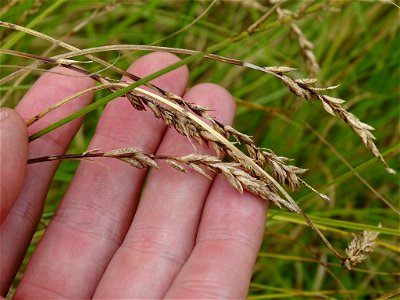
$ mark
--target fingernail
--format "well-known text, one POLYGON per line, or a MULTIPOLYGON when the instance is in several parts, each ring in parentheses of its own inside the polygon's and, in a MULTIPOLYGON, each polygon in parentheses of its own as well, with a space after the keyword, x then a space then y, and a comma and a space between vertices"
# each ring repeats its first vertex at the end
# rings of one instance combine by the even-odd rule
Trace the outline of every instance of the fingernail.
POLYGON ((9 115, 9 113, 7 109, 3 108, 1 108, 0 111, 0 121, 2 121, 6 119, 9 115))

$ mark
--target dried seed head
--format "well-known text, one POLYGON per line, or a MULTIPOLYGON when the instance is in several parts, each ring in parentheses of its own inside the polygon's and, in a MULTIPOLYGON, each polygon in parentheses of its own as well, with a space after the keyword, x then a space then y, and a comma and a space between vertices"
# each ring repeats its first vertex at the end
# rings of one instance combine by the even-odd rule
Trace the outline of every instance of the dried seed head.
MULTIPOLYGON (((369 231, 364 231, 357 234, 353 234, 353 239, 349 244, 346 250, 345 250, 348 257, 343 264, 349 271, 357 264, 367 259, 369 255, 373 252, 376 246, 375 241, 379 234, 379 232, 369 231)), ((379 223, 379 227, 381 226, 379 223)))
MULTIPOLYGON (((241 164, 229 162, 222 162, 218 157, 205 155, 190 154, 185 156, 170 158, 169 159, 180 163, 184 163, 188 165, 196 171, 205 176, 209 177, 203 168, 205 168, 213 172, 223 175, 228 182, 240 192, 243 193, 244 188, 245 189, 259 196, 264 199, 269 200, 279 207, 284 207, 293 212, 299 213, 299 208, 296 206, 281 198, 278 194, 274 184, 266 179, 260 180, 241 169, 240 168, 241 164)), ((171 166, 175 167, 172 163, 171 166)))
POLYGON ((374 143, 375 138, 370 131, 374 129, 370 126, 362 122, 355 116, 346 110, 340 105, 346 101, 337 98, 325 95, 319 93, 319 91, 324 90, 333 89, 338 86, 334 86, 326 88, 316 88, 310 85, 313 83, 306 80, 296 80, 280 72, 278 72, 273 69, 268 69, 268 73, 272 74, 283 82, 289 89, 294 94, 299 97, 310 101, 314 99, 317 99, 321 101, 325 111, 332 115, 337 115, 341 117, 361 139, 367 149, 384 164, 387 172, 391 174, 397 173, 394 169, 390 168, 374 143))

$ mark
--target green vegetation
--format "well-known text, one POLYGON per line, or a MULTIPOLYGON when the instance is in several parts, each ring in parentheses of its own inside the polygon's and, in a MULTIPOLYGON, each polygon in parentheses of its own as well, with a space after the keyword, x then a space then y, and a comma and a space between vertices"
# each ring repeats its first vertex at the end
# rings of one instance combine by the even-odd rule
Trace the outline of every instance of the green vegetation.
MULTIPOLYGON (((189 58, 190 83, 213 82, 221 85, 231 92, 237 102, 237 113, 234 125, 238 130, 254 137, 257 145, 271 149, 279 155, 293 158, 296 166, 310 170, 301 177, 333 200, 328 204, 305 188, 291 195, 335 247, 343 253, 353 234, 366 229, 380 231, 375 251, 368 260, 350 271, 342 269, 340 263, 320 241, 299 216, 271 206, 265 232, 265 237, 254 272, 249 294, 249 299, 291 299, 295 298, 342 299, 386 299, 397 292, 400 280, 399 239, 399 175, 389 175, 382 164, 367 151, 359 138, 339 117, 333 117, 325 112, 318 101, 310 103, 295 96, 277 78, 256 71, 203 58, 199 57, 189 58)), ((323 92, 328 95, 346 100, 344 108, 375 128, 376 144, 391 167, 399 172, 400 60, 399 7, 386 1, 314 1, 298 19, 279 21, 275 12, 262 24, 259 31, 239 39, 234 38, 263 16, 272 5, 265 7, 255 1, 148 1, 66 1, 9 1, 2 4, 0 19, 38 31, 71 44, 81 49, 114 44, 145 44, 198 50, 217 49, 216 54, 245 61, 261 66, 285 66, 297 68, 292 76, 307 79, 314 70, 307 67, 304 46, 299 48, 299 39, 290 26, 295 22, 306 38, 314 44, 313 52, 321 70, 315 75, 319 86, 341 85, 336 89, 323 92), (214 46, 228 40, 223 48, 214 46)), ((63 161, 56 174, 46 204, 41 225, 36 233, 14 286, 15 287, 29 258, 57 207, 78 165, 76 161, 63 161)), ((1 49, 11 49, 48 57, 66 52, 41 39, 5 28, 0 28, 1 49)), ((22 80, 15 79, 0 87, 1 105, 14 106, 41 72, 35 71, 22 80)), ((70 146, 69 153, 79 153, 85 151, 94 131, 102 109, 97 107, 86 116, 84 125, 70 146)), ((125 69, 137 58, 147 52, 142 51, 100 52, 96 56, 125 69)), ((31 64, 31 60, 1 53, 1 79, 15 71, 17 67, 31 64)), ((306 1, 283 1, 282 7, 294 12, 305 8, 306 1)), ((93 72, 104 67, 94 63, 84 67, 93 72)), ((101 91, 96 93, 96 100, 104 98, 109 92, 101 91)), ((118 79, 118 74, 107 69, 106 75, 118 79)))

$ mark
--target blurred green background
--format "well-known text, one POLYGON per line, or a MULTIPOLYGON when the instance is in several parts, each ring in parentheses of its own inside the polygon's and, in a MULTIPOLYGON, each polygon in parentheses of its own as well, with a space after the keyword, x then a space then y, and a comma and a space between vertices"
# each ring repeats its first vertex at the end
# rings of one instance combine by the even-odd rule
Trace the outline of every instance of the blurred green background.
MULTIPOLYGON (((272 149, 277 154, 292 158, 297 166, 310 169, 302 178, 331 197, 332 203, 325 203, 305 189, 293 195, 307 214, 318 224, 325 235, 337 248, 343 250, 352 238, 351 234, 381 223, 383 228, 399 229, 399 175, 388 175, 383 168, 364 147, 361 141, 341 119, 326 114, 318 102, 310 103, 296 97, 276 78, 256 71, 200 58, 189 65, 191 85, 201 82, 213 82, 221 85, 231 92, 237 102, 236 128, 254 137, 258 145, 272 149), (386 205, 385 201, 391 203, 394 209, 386 205), (361 166, 357 173, 353 169, 361 166)), ((305 10, 313 13, 299 14, 295 22, 308 40, 314 44, 313 51, 321 70, 316 75, 320 86, 341 85, 335 90, 326 92, 330 95, 347 100, 345 107, 365 122, 376 128, 377 145, 393 168, 399 171, 400 62, 399 1, 350 1, 282 1, 282 7, 293 12, 305 10)), ((243 0, 239 1, 56 1, 1 0, 1 20, 28 27, 62 40, 80 48, 86 48, 111 44, 147 44, 201 50, 238 34, 260 18, 276 1, 243 0)), ((260 251, 249 293, 249 299, 326 299, 385 299, 397 293, 400 279, 399 234, 380 234, 378 247, 368 260, 351 271, 343 270, 338 262, 299 217, 271 206, 266 227, 264 242, 260 251)), ((263 25, 265 29, 236 43, 231 43, 217 54, 265 66, 289 66, 299 69, 292 74, 298 78, 310 77, 298 40, 291 30, 290 24, 277 23, 277 16, 274 12, 263 25)), ((18 283, 28 260, 64 193, 78 164, 72 161, 62 163, 56 175, 47 200, 43 218, 13 287, 18 283)), ((8 29, 0 28, 1 45, 10 45, 9 49, 50 56, 66 52, 63 48, 55 48, 48 53, 50 43, 25 34, 22 38, 16 39, 16 33, 8 29)), ((14 106, 41 73, 36 70, 21 81, 15 80, 0 87, 2 105, 14 106)), ((101 114, 101 109, 89 114, 69 150, 74 153, 85 151, 101 114)), ((100 53, 96 55, 124 69, 145 51, 100 53)), ((26 66, 32 62, 25 59, 1 55, 1 78, 17 70, 6 65, 26 66)), ((95 96, 99 99, 108 93, 100 92, 95 96)), ((90 70, 97 70, 96 66, 84 65, 90 70)), ((117 74, 107 71, 107 75, 116 78, 117 74)))

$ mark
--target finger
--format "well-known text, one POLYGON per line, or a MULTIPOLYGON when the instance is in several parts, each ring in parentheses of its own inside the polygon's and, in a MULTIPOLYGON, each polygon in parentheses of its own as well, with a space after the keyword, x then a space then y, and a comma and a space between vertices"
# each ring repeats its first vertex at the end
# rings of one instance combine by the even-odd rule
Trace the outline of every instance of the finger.
POLYGON ((198 232, 195 246, 188 260, 174 281, 165 298, 175 299, 179 298, 194 299, 242 299, 246 298, 253 267, 262 241, 265 225, 267 202, 260 198, 247 192, 242 195, 227 183, 221 176, 217 176, 207 198, 198 232))
MULTIPOLYGON (((64 297, 77 299, 91 297, 112 256, 122 241, 132 220, 136 205, 146 174, 146 170, 139 170, 123 162, 111 159, 99 159, 94 162, 82 161, 72 183, 37 249, 17 290, 17 296, 29 296, 39 298, 64 297)), ((106 150, 124 147, 135 147, 151 153, 155 152, 167 127, 150 112, 136 111, 124 97, 109 104, 104 111, 89 149, 99 148, 106 150)), ((180 59, 172 54, 160 53, 152 53, 136 61, 129 70, 141 77, 154 72, 178 61, 180 59)), ((157 79, 153 83, 175 93, 183 93, 188 79, 187 67, 181 67, 157 79)))
MULTIPOLYGON (((145 298, 154 299, 162 297, 192 250, 203 204, 212 181, 197 173, 191 172, 184 174, 164 164, 159 170, 153 170, 149 176, 135 218, 123 243, 112 260, 96 291, 95 297, 103 299, 112 297, 121 298, 145 298)), ((230 94, 224 89, 213 84, 202 84, 192 88, 184 97, 187 101, 197 103, 215 109, 214 114, 219 120, 225 123, 231 123, 234 112, 234 103, 230 94)), ((166 133, 156 154, 179 156, 195 152, 193 146, 186 137, 180 135, 171 127, 166 133)), ((213 150, 196 145, 198 152, 212 154, 213 150)))
MULTIPOLYGON (((3 295, 8 289, 16 272, 20 265, 40 219, 47 192, 58 163, 53 161, 52 163, 37 164, 28 166, 25 179, 21 193, 0 228, 0 235, 3 240, 7 240, 7 247, 0 247, 0 263, 2 267, 0 273, 0 290, 3 295)), ((53 104, 65 98, 93 85, 94 83, 90 78, 74 76, 83 76, 77 72, 58 67, 50 70, 59 74, 49 72, 40 77, 19 103, 16 110, 26 121, 53 104)), ((52 154, 63 154, 80 126, 82 119, 78 119, 34 141, 29 144, 29 157, 34 157, 52 154)), ((78 110, 88 104, 92 96, 86 95, 75 100, 59 109, 54 111, 33 125, 28 130, 31 134, 78 110)))
POLYGON ((1 149, 0 164, 1 168, 0 172, 0 224, 3 222, 18 195, 21 190, 26 170, 26 166, 28 151, 28 138, 26 126, 21 117, 13 110, 6 108, 1 108, 0 113, 0 143, 1 149))

